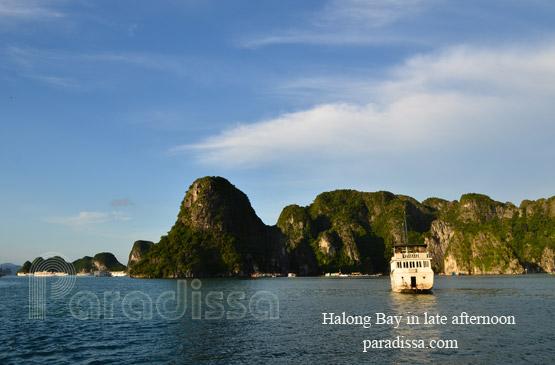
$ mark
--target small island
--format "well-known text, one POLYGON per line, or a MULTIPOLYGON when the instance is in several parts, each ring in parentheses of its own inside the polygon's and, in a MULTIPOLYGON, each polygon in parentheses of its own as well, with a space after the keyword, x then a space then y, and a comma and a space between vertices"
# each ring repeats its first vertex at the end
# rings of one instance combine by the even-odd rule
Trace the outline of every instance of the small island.
POLYGON ((86 256, 71 263, 58 256, 45 259, 38 257, 31 262, 27 260, 17 273, 20 276, 37 275, 37 269, 41 276, 48 276, 49 272, 52 276, 65 274, 67 275, 88 276, 127 276, 127 267, 120 263, 112 253, 106 252, 95 254, 95 257, 86 256), (42 267, 48 269, 43 271, 42 267))

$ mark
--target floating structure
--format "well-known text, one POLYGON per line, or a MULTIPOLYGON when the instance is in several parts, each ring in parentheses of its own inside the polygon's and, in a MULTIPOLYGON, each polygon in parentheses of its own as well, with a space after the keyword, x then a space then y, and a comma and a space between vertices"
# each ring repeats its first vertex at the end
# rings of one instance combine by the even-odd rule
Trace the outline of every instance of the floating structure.
POLYGON ((278 277, 282 277, 285 275, 281 273, 261 273, 258 272, 251 274, 252 279, 253 278, 261 278, 274 277, 272 278, 278 277))
POLYGON ((110 272, 106 271, 98 270, 100 271, 95 271, 94 274, 95 277, 112 277, 112 274, 110 272))
POLYGON ((125 271, 111 271, 110 273, 112 277, 123 277, 128 276, 128 273, 125 271))
POLYGON ((68 276, 69 274, 65 272, 42 271, 36 271, 38 272, 33 272, 27 273, 19 272, 18 271, 17 276, 27 276, 46 277, 64 276, 68 276))

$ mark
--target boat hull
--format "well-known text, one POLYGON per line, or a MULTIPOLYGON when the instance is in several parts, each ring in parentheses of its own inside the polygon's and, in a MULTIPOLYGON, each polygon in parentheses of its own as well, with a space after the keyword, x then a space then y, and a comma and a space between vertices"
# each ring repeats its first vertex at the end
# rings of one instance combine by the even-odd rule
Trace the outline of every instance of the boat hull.
POLYGON ((390 276, 391 280, 391 287, 393 292, 404 293, 430 293, 433 287, 434 279, 434 274, 431 269, 418 271, 416 270, 410 270, 396 269, 392 271, 390 276))

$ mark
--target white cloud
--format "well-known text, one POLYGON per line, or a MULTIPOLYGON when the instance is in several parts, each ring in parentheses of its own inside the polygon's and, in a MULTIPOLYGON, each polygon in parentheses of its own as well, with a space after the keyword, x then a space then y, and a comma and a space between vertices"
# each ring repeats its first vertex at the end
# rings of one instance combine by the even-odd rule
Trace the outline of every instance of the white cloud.
POLYGON ((111 213, 114 220, 123 221, 127 221, 131 220, 131 217, 128 216, 123 213, 124 212, 118 211, 114 211, 111 213))
MULTIPOLYGON (((366 88, 359 79, 355 85, 365 93, 357 99, 363 102, 328 103, 305 110, 281 115, 273 119, 247 125, 240 125, 193 145, 180 146, 177 150, 194 151, 201 163, 230 167, 252 167, 276 163, 297 166, 303 161, 332 161, 354 165, 367 163, 372 156, 386 156, 391 153, 425 149, 437 151, 465 148, 470 144, 491 143, 503 150, 523 136, 540 136, 554 132, 550 116, 555 110, 555 44, 545 44, 537 47, 508 47, 497 49, 487 49, 468 46, 456 47, 432 54, 416 56, 391 71, 385 80, 368 80, 366 88)), ((322 77, 317 83, 324 89, 348 89, 352 80, 347 80, 343 86, 337 78, 331 78, 328 85, 322 77)))
POLYGON ((95 211, 88 212, 84 211, 75 216, 57 217, 50 217, 45 219, 45 222, 65 225, 73 227, 87 226, 88 225, 103 223, 107 222, 109 219, 109 214, 95 211))
POLYGON ((307 16, 303 20, 304 25, 261 35, 257 35, 243 40, 242 45, 251 48, 272 44, 289 43, 332 44, 367 43, 387 43, 406 40, 407 36, 398 37, 391 34, 378 33, 377 30, 386 26, 400 19, 412 16, 420 10, 425 0, 332 0, 327 3, 323 9, 307 16))

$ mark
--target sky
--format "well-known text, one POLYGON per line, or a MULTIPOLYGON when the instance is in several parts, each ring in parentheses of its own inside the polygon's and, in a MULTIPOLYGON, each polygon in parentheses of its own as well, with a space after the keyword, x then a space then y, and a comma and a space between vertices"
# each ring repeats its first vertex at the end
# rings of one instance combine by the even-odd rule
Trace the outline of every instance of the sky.
POLYGON ((60 253, 72 260, 110 251, 125 265, 134 240, 144 239, 156 242, 171 229, 188 187, 200 176, 222 176, 248 195, 255 210, 266 224, 275 225, 282 209, 289 204, 309 205, 319 193, 336 189, 385 190, 423 200, 431 196, 456 201, 464 193, 483 193, 498 201, 518 204, 525 199, 533 200, 555 196, 555 4, 551 1, 478 0, 458 1, 431 0, 255 1, 170 0, 153 2, 141 0, 0 0, 0 261, 19 264, 49 252, 60 253))

